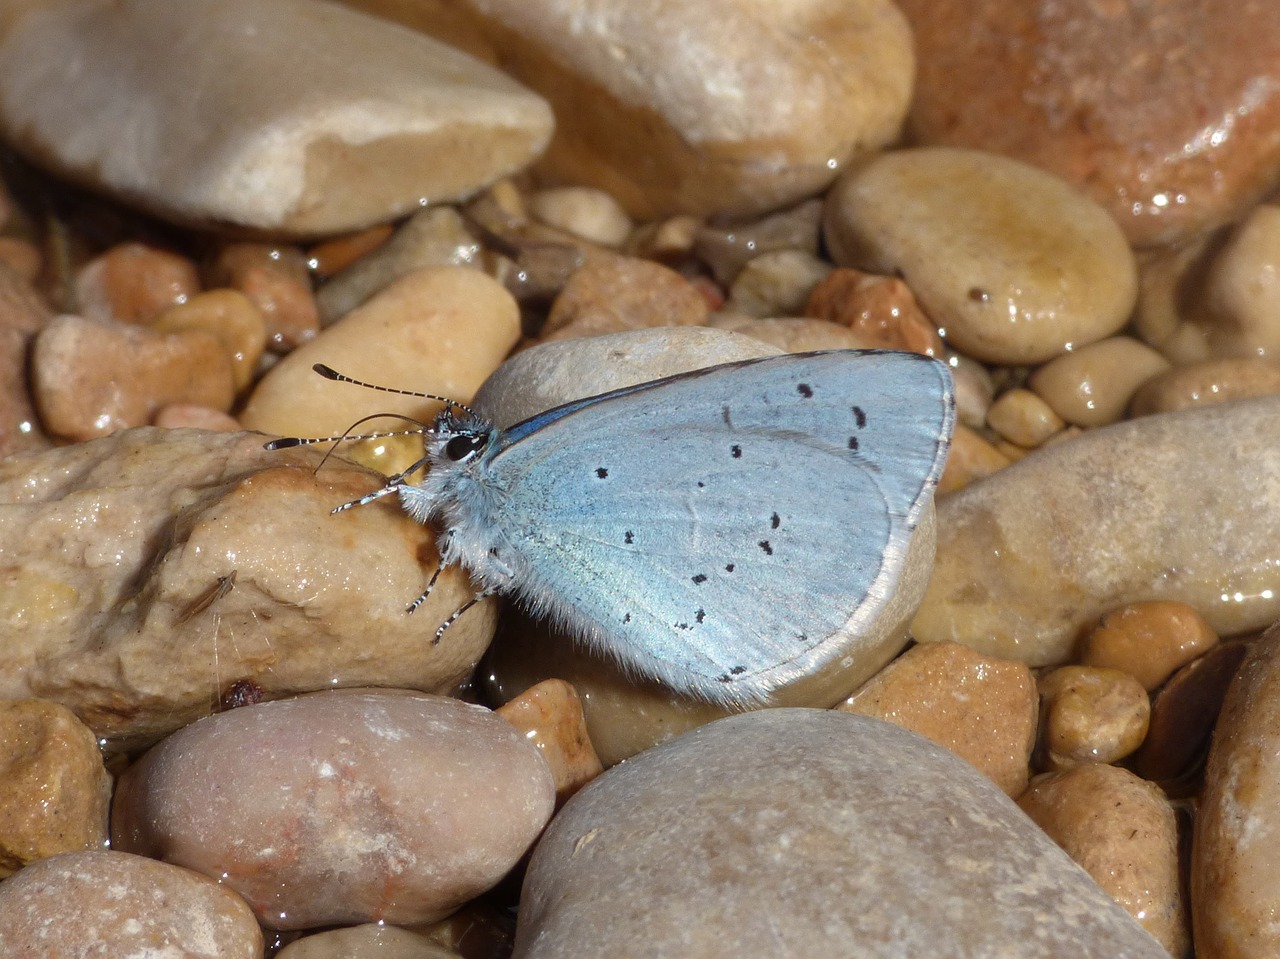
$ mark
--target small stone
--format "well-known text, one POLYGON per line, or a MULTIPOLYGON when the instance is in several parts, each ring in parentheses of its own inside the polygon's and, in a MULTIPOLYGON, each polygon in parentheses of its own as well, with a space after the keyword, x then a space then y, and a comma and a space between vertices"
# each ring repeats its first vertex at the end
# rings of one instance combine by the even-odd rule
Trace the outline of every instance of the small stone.
POLYGON ((31 360, 34 400, 45 428, 53 434, 76 442, 104 436, 121 429, 148 424, 159 408, 176 403, 191 403, 229 411, 236 395, 232 358, 217 337, 197 329, 165 334, 137 326, 65 315, 55 318, 35 338, 31 360))
POLYGON ((1190 239, 1237 217, 1276 183, 1280 168, 1280 70, 1280 29, 1270 4, 1168 0, 1157 8, 1127 3, 1041 5, 1031 9, 1016 0, 948 0, 904 0, 900 5, 914 27, 920 66, 909 125, 916 142, 990 150, 1040 166, 1081 187, 1111 214, 1134 243, 1143 246, 1190 239))
POLYGON ((760 218, 726 224, 717 222, 703 225, 696 231, 693 250, 722 285, 729 286, 748 262, 764 254, 784 250, 796 250, 814 255, 818 253, 822 208, 822 201, 814 199, 760 218))
POLYGON ((948 356, 947 361, 952 373, 955 392, 957 418, 960 423, 975 429, 981 429, 987 425, 987 416, 995 395, 995 383, 990 371, 980 363, 958 354, 948 356))
POLYGON ((673 271, 654 262, 604 253, 593 256, 572 274, 552 306, 541 335, 544 340, 559 340, 661 326, 696 326, 705 322, 708 312, 706 302, 688 281, 673 271))
POLYGON ((824 232, 835 263, 904 278, 923 310, 954 348, 977 360, 1004 364, 1038 363, 1116 333, 1127 321, 1137 294, 1136 264, 1127 242, 1109 214, 1058 178, 1028 165, 974 150, 919 148, 888 152, 847 172, 827 194, 824 232))
POLYGON ((709 0, 696 4, 657 0, 598 5, 587 16, 576 0, 470 0, 464 5, 511 74, 548 98, 556 115, 556 133, 538 168, 550 182, 592 185, 610 192, 637 218, 652 219, 673 213, 748 215, 778 208, 819 193, 845 163, 896 138, 908 105, 914 68, 910 33, 904 20, 889 0, 800 0, 785 7, 734 0, 709 0))
POLYGON ((0 236, 0 260, 16 273, 29 283, 35 283, 43 271, 45 260, 44 255, 38 247, 30 241, 19 237, 9 236, 0 236))
POLYGON ((989 477, 1010 465, 1011 459, 974 430, 958 423, 953 432, 951 448, 937 492, 940 496, 960 490, 979 480, 989 477))
POLYGON ((1280 853, 1280 687, 1280 630, 1273 627, 1252 647, 1230 686, 1213 738, 1194 827, 1190 890, 1196 955, 1203 957, 1228 956, 1244 959, 1263 959, 1280 953, 1280 931, 1272 920, 1280 906, 1280 872, 1276 868, 1280 853))
POLYGON ((603 246, 620 247, 625 243, 633 227, 631 219, 619 203, 608 192, 590 187, 573 186, 542 189, 532 194, 527 201, 530 215, 545 224, 603 246))
POLYGON ((514 959, 573 959, 606 956, 731 956, 741 959, 787 956, 857 956, 861 959, 1016 956, 1027 959, 1168 959, 1167 954, 996 787, 966 763, 922 737, 875 719, 828 710, 766 709, 724 719, 662 745, 606 772, 575 797, 551 824, 533 853, 520 900, 514 959))
POLYGON ((1124 769, 1103 763, 1037 777, 1018 801, 1019 807, 1094 878, 1096 882, 1175 958, 1184 959, 1191 949, 1189 919, 1181 891, 1178 823, 1176 813, 1161 790, 1124 769))
POLYGON ((168 308, 158 315, 150 325, 158 333, 172 334, 193 330, 204 331, 220 341, 230 356, 235 389, 238 394, 249 386, 255 375, 267 341, 267 327, 261 311, 240 291, 232 289, 218 289, 194 295, 185 302, 168 308))
POLYGON ((882 719, 924 736, 945 747, 978 769, 1011 797, 1016 797, 1028 784, 1030 755, 1035 744, 1038 706, 1035 681, 1025 664, 988 658, 957 644, 918 645, 906 651, 836 708, 841 710, 882 719))
POLYGON ((558 799, 561 803, 602 772, 603 768, 589 738, 580 698, 572 686, 562 680, 551 679, 541 682, 515 697, 496 710, 496 714, 508 721, 538 748, 552 770, 558 799))
POLYGON ((78 0, 37 9, 8 25, 0 46, 0 126, 9 145, 70 180, 78 181, 174 220, 206 227, 239 226, 280 235, 312 236, 353 230, 413 212, 425 196, 438 203, 471 195, 491 181, 529 164, 550 137, 554 119, 546 103, 492 67, 415 31, 338 4, 298 0, 202 0, 177 7, 164 0, 143 0, 116 7, 78 0))
POLYGON ((112 847, 154 856, 216 878, 245 897, 261 922, 275 929, 295 929, 360 922, 417 923, 438 919, 496 884, 529 848, 553 812, 555 795, 551 772, 534 745, 491 711, 450 698, 406 690, 332 690, 230 710, 183 728, 151 750, 120 777, 112 813, 112 847))
POLYGON ((191 404, 173 404, 162 408, 156 412, 151 425, 167 429, 184 428, 191 428, 221 432, 234 432, 242 429, 241 425, 235 418, 224 412, 207 407, 191 404))
POLYGON ((261 929, 245 902, 226 886, 186 869, 123 852, 102 850, 91 852, 68 852, 33 864, 0 885, 0 954, 17 957, 163 956, 167 959, 261 959, 264 945, 261 929))
POLYGON ((480 243, 468 231, 464 221, 454 207, 438 206, 419 211, 398 228, 389 240, 336 275, 323 285, 316 296, 322 322, 327 327, 365 302, 395 281, 419 268, 431 266, 473 266, 480 257, 480 243))
MULTIPOLYGON (((692 254, 701 229, 705 224, 701 218, 682 214, 639 225, 633 232, 626 251, 634 256, 666 263, 686 258, 692 254)), ((805 252, 816 252, 816 241, 812 249, 805 252)))
POLYGON ((1057 357, 1034 372, 1028 382, 1029 388, 1042 398, 1066 422, 1085 427, 1108 425, 1121 419, 1132 397, 1146 381, 1170 368, 1169 361, 1152 348, 1130 337, 1116 336, 1086 345, 1057 357))
POLYGON ((1030 390, 1015 388, 1004 393, 993 402, 987 412, 987 424, 1005 439, 1027 449, 1037 447, 1066 425, 1049 404, 1030 390))
POLYGON ((945 350, 934 326, 920 309, 908 286, 896 277, 875 276, 847 268, 839 268, 829 273, 813 290, 804 309, 805 315, 828 319, 846 325, 881 349, 906 350, 940 358, 945 350))
POLYGON ((737 333, 770 345, 784 352, 802 352, 835 349, 869 349, 873 346, 866 339, 847 327, 826 320, 798 318, 778 318, 756 319, 729 312, 711 313, 707 322, 708 327, 737 333))
POLYGON ((765 253, 747 262, 732 283, 727 308, 758 318, 801 316, 813 289, 832 269, 829 263, 806 251, 787 249, 765 253))
POLYGON ((367 228, 317 243, 307 250, 307 262, 311 273, 316 277, 327 280, 377 250, 393 236, 395 229, 391 224, 378 224, 367 228))
POLYGON ((1098 625, 1085 637, 1081 648, 1080 661, 1082 665, 1118 669, 1134 677, 1149 691, 1155 690, 1178 669, 1204 653, 1218 642, 1217 635, 1192 606, 1176 601, 1153 601, 1129 604, 1105 614, 1098 625))
POLYGON ((415 932, 382 923, 372 923, 311 934, 294 941, 275 954, 275 959, 459 959, 459 954, 415 932))
POLYGON ((1203 361, 1174 367, 1147 380, 1134 395, 1130 403, 1129 412, 1131 416, 1143 416, 1261 396, 1280 395, 1280 362, 1255 356, 1203 361))
POLYGON ((1052 770, 1063 770, 1085 764, 1117 762, 1134 752, 1141 744, 1148 730, 1151 705, 1145 690, 1132 676, 1114 669, 1085 666, 1065 666, 1043 675, 1038 684, 1041 701, 1039 754, 1042 766, 1052 770))
POLYGON ((304 255, 298 248, 251 243, 235 243, 224 246, 213 263, 211 274, 215 284, 230 286, 244 294, 257 309, 266 323, 267 345, 276 353, 286 353, 314 337, 319 329, 319 316, 304 255))
POLYGON ((35 335, 52 317, 53 313, 31 285, 6 264, 0 263, 0 459, 13 453, 47 448, 51 444, 43 429, 33 405, 29 380, 29 362, 30 344, 35 335))
POLYGON ((63 852, 105 847, 108 838, 107 821, 112 782, 105 769, 95 735, 65 707, 45 700, 0 701, 0 877, 8 876, 32 862, 63 852))
POLYGON ((1020 462, 958 492, 938 498, 938 550, 929 589, 911 628, 918 641, 957 641, 993 656, 1020 660, 1033 666, 1061 664, 1070 658, 1083 630, 1090 629, 1105 612, 1130 602, 1169 599, 1192 605, 1219 635, 1238 635, 1266 627, 1280 617, 1280 590, 1276 589, 1275 548, 1280 532, 1280 398, 1260 398, 1122 422, 1047 444, 1020 462))
POLYGON ((136 242, 126 242, 113 247, 83 266, 76 275, 74 286, 75 301, 82 316, 97 321, 113 321, 141 325, 149 324, 168 307, 184 303, 198 292, 201 286, 196 266, 189 259, 174 252, 136 242))

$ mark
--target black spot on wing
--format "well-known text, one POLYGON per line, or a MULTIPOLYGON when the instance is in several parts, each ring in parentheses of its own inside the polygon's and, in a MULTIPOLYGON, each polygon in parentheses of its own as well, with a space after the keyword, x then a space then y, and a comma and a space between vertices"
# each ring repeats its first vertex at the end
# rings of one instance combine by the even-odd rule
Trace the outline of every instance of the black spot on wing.
POLYGON ((797 386, 797 392, 804 398, 812 398, 814 394, 813 388, 809 385, 805 383, 799 383, 797 386))
POLYGON ((597 467, 595 471, 596 475, 599 479, 604 479, 608 477, 608 472, 606 468, 602 467, 597 467))
POLYGON ((700 608, 696 610, 695 619, 698 624, 702 624, 704 622, 706 614, 704 609, 700 608))
POLYGON ((725 571, 729 573, 734 572, 735 568, 735 563, 730 563, 725 566, 725 571))
POLYGON ((859 430, 865 428, 867 421, 867 417, 865 411, 859 406, 856 405, 852 407, 852 412, 854 416, 856 426, 859 430))
POLYGON ((771 516, 771 529, 778 529, 780 525, 780 516, 775 511, 771 516))
POLYGON ((848 440, 848 448, 852 451, 859 451, 859 441, 857 437, 851 435, 848 440))
POLYGON ((708 577, 704 574, 700 573, 691 577, 692 582, 699 585, 706 581, 708 577))
POLYGON ((631 615, 629 612, 623 615, 622 622, 624 624, 628 624, 631 620, 631 615))
POLYGON ((634 533, 630 530, 626 530, 624 533, 624 543, 628 545, 633 544, 634 540, 634 533))
POLYGON ((733 458, 737 459, 742 457, 742 447, 737 444, 733 444, 730 448, 731 454, 733 458))
POLYGON ((741 675, 747 672, 747 667, 740 665, 731 668, 730 673, 735 676, 741 675))
POLYGON ((773 555, 773 548, 768 540, 761 540, 758 544, 759 546, 766 555, 773 555))

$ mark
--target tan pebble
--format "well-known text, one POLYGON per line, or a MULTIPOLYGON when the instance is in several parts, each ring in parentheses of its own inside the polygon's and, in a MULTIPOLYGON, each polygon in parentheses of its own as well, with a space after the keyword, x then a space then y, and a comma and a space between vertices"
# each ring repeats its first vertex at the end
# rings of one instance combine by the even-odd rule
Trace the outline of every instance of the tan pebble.
POLYGON ((13 453, 45 448, 51 444, 34 409, 30 377, 29 353, 33 336, 53 315, 49 307, 29 282, 6 264, 0 262, 0 459, 13 453))
POLYGON ((941 148, 917 148, 887 152, 848 171, 827 195, 824 227, 834 262, 905 279, 926 314, 954 349, 980 361, 1007 364, 1037 363, 1115 333, 1127 321, 1136 298, 1137 280, 1133 254, 1117 224, 1105 211, 1052 174, 984 151, 941 148))
POLYGON ((417 932, 379 922, 328 930, 307 935, 290 943, 275 954, 275 959, 376 959, 459 959, 460 954, 434 942, 417 932))
POLYGON ((580 699, 574 687, 563 680, 551 679, 536 684, 494 711, 522 732, 527 740, 533 742, 549 765, 555 779, 557 798, 561 803, 604 770, 588 735, 580 699))
POLYGON ((1134 332, 1176 364, 1194 363, 1213 357, 1208 343, 1204 324, 1204 279, 1213 256, 1221 247, 1220 232, 1184 244, 1141 251, 1139 258, 1139 294, 1132 322, 1134 332))
POLYGON ((1038 684, 1041 699, 1039 757, 1044 768, 1059 770, 1090 763, 1111 763, 1127 757, 1140 746, 1149 726, 1150 703, 1145 689, 1130 675, 1114 669, 1084 666, 1064 666, 1041 677, 1038 684))
POLYGON ((1173 957, 1184 959, 1190 951, 1189 918, 1181 884, 1178 822, 1176 812, 1159 788, 1116 766, 1096 764, 1037 777, 1017 801, 1020 808, 1097 881, 1099 885, 1147 930, 1173 957))
POLYGON ((1218 642, 1218 636, 1193 607, 1177 601, 1150 601, 1130 604, 1107 613, 1083 641, 1080 656, 1081 665, 1118 669, 1134 677, 1149 691, 1156 689, 1177 669, 1201 655, 1218 642))
POLYGON ((769 252, 790 249, 814 254, 818 252, 822 205, 819 200, 809 200, 794 207, 756 219, 728 224, 710 223, 699 227, 695 238, 694 251, 710 269, 718 281, 726 285, 731 284, 741 269, 752 259, 769 252))
POLYGON ((220 340, 198 329, 165 335, 144 327, 108 322, 98 322, 69 315, 56 318, 36 337, 32 355, 32 378, 35 401, 44 425, 51 433, 68 439, 83 440, 106 435, 123 428, 148 424, 158 409, 174 403, 192 403, 228 411, 236 395, 231 358, 220 340))
POLYGON ((916 645, 900 656, 836 708, 886 720, 924 736, 948 748, 992 779, 1007 795, 1016 796, 1027 786, 1030 756, 1035 743, 1038 704, 1035 682, 1026 664, 989 658, 956 643, 916 645))
POLYGON ((1005 439, 1024 448, 1036 447, 1067 425, 1041 397, 1027 389, 1015 388, 1004 393, 994 401, 987 413, 987 424, 1005 439))
POLYGON ((543 189, 530 195, 527 200, 528 211, 532 217, 547 225, 560 229, 597 244, 610 247, 621 247, 626 241, 633 227, 630 217, 618 202, 607 192, 592 187, 570 186, 543 189))
POLYGON ((266 345, 267 327, 262 314, 249 298, 237 290, 223 288, 198 294, 181 304, 169 308, 155 318, 151 326, 158 332, 167 334, 193 330, 204 331, 222 342, 230 356, 237 393, 245 389, 252 381, 266 345))
POLYGON ((813 289, 832 269, 830 263, 804 250, 789 249, 769 252, 748 261, 731 284, 727 307, 753 317, 795 317, 803 315, 805 305, 813 289))
POLYGON ((394 234, 394 228, 389 224, 378 224, 368 228, 320 242, 310 247, 306 252, 308 266, 313 275, 326 279, 345 269, 363 257, 377 250, 394 234))
MULTIPOLYGON (((429 423, 440 405, 430 400, 375 392, 329 381, 314 373, 311 366, 320 362, 352 377, 390 387, 428 392, 466 402, 517 342, 520 332, 519 307, 498 283, 478 271, 460 267, 426 267, 402 277, 308 343, 282 358, 256 385, 239 417, 244 427, 278 435, 321 436, 340 434, 362 417, 378 412, 397 413, 429 423)), ((347 450, 388 475, 406 467, 422 455, 421 437, 409 436, 400 444, 383 444, 361 451, 353 446, 347 450)), ((400 427, 393 420, 369 425, 400 427)))
POLYGON ((1013 461, 977 432, 961 424, 957 424, 953 433, 951 447, 946 465, 937 490, 938 494, 955 492, 1008 466, 1013 461))
POLYGON ((1130 337, 1118 336, 1093 343, 1057 357, 1034 372, 1027 384, 1063 419, 1075 425, 1091 427, 1106 425, 1121 419, 1133 395, 1146 381, 1170 368, 1169 361, 1154 349, 1130 337))
POLYGON ((71 850, 103 848, 107 840, 107 823, 112 781, 105 769, 95 735, 67 707, 41 699, 0 702, 0 877, 7 876, 33 861, 71 850))
POLYGON ((473 959, 500 959, 511 954, 514 930, 509 911, 496 903, 482 898, 467 904, 451 915, 437 922, 413 927, 415 931, 448 950, 450 956, 458 955, 473 959))
POLYGON ((1264 204, 1255 207, 1243 221, 1231 231, 1227 243, 1213 259, 1206 281, 1205 298, 1212 324, 1206 331, 1214 356, 1256 356, 1280 360, 1280 206, 1264 204))
POLYGON ((76 275, 74 294, 78 311, 87 318, 147 325, 167 307, 184 302, 201 289, 197 268, 189 259, 172 252, 135 242, 116 245, 82 267, 76 275))
POLYGON ((9 236, 0 236, 0 261, 4 262, 19 275, 29 282, 33 282, 40 276, 44 263, 44 255, 38 247, 30 241, 19 237, 9 236))
POLYGON ((242 429, 240 423, 226 412, 192 404, 173 404, 162 408, 153 416, 152 425, 164 428, 192 428, 224 432, 233 432, 242 429))
POLYGON ((1230 686, 1214 732, 1197 809, 1192 849, 1190 893, 1196 956, 1211 959, 1270 959, 1280 954, 1280 928, 1275 921, 1280 897, 1280 767, 1280 629, 1273 627, 1253 645, 1230 686))
POLYGON ((232 243, 225 246, 215 259, 211 271, 212 285, 227 285, 239 290, 258 308, 266 322, 268 347, 275 352, 287 352, 313 337, 319 329, 319 316, 304 254, 296 247, 249 243, 232 243))
POLYGON ((1240 357, 1203 361, 1175 367, 1153 377, 1141 386, 1130 401, 1129 411, 1131 416, 1143 416, 1259 396, 1280 394, 1280 361, 1255 357, 1240 357))
POLYGON ((952 354, 945 359, 952 371, 958 422, 978 430, 986 425, 986 417, 995 393, 995 385, 990 372, 985 366, 960 354, 952 354))
POLYGON ((562 339, 660 326, 700 325, 705 322, 708 312, 706 301, 690 283, 674 271, 653 262, 610 254, 597 254, 572 274, 552 306, 542 333, 542 339, 562 339))
POLYGON ((832 270, 812 291, 805 306, 805 315, 841 322, 876 344, 876 348, 912 351, 935 357, 943 356, 943 346, 935 328, 921 310, 907 285, 898 278, 866 274, 849 268, 832 270))
POLYGON ((728 311, 710 314, 706 325, 711 328, 729 330, 775 346, 786 352, 799 352, 834 349, 871 349, 871 344, 846 326, 819 319, 791 318, 752 318, 728 311))
POLYGON ((1006 457, 1011 463, 1015 463, 1026 457, 1032 450, 1028 448, 1004 439, 998 439, 994 445, 996 450, 1006 457))
POLYGON ((1134 769, 1139 775, 1160 785, 1170 795, 1194 795, 1200 787, 1199 772, 1205 758, 1211 735, 1231 681, 1248 649, 1247 643, 1231 641, 1216 645, 1203 655, 1179 669, 1154 696, 1148 735, 1134 758, 1134 769))
POLYGON ((705 222, 701 218, 685 214, 666 218, 642 225, 634 230, 626 251, 632 255, 663 262, 682 259, 692 253, 698 235, 705 222))

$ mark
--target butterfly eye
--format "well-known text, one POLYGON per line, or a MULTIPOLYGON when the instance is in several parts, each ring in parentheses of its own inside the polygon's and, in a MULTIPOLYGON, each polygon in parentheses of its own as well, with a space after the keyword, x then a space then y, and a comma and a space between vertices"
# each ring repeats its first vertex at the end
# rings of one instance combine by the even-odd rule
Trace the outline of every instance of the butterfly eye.
POLYGON ((449 440, 444 447, 445 456, 451 461, 458 462, 469 458, 482 449, 487 440, 487 434, 473 434, 469 433, 456 436, 449 440))

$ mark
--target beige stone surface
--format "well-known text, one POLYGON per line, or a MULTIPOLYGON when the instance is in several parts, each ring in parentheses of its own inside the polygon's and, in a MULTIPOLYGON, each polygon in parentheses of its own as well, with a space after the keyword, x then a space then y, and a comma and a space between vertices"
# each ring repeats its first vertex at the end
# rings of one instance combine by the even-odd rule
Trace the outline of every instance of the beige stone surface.
POLYGON ((495 712, 510 723, 537 747, 553 772, 558 800, 563 801, 601 773, 603 768, 591 742, 587 729, 581 700, 573 686, 562 680, 550 679, 536 684, 498 708, 495 712))
POLYGON ((1067 665, 1046 673, 1037 680, 1040 697, 1040 727, 1037 757, 1040 768, 1062 770, 1090 764, 1119 762, 1137 750, 1144 740, 1150 722, 1150 702, 1144 687, 1128 673, 1106 667, 1067 665))
POLYGON ((1259 396, 1280 395, 1280 361, 1257 357, 1240 357, 1196 362, 1177 366, 1148 380, 1135 394, 1130 404, 1130 415, 1139 416, 1178 410, 1259 396))
POLYGON ((1157 351, 1132 337, 1114 336, 1086 345, 1057 357, 1035 371, 1028 380, 1028 387, 1045 400, 1055 413, 1068 423, 1084 427, 1104 426, 1122 419, 1132 397, 1147 380, 1168 370, 1171 364, 1157 351))
POLYGON ((1134 677, 1149 691, 1156 689, 1178 669, 1206 652, 1218 642, 1218 636, 1192 606, 1176 601, 1153 601, 1126 605, 1107 613, 1095 628, 1086 635, 1081 643, 1080 658, 1081 665, 1106 667, 1120 670, 1134 677))

